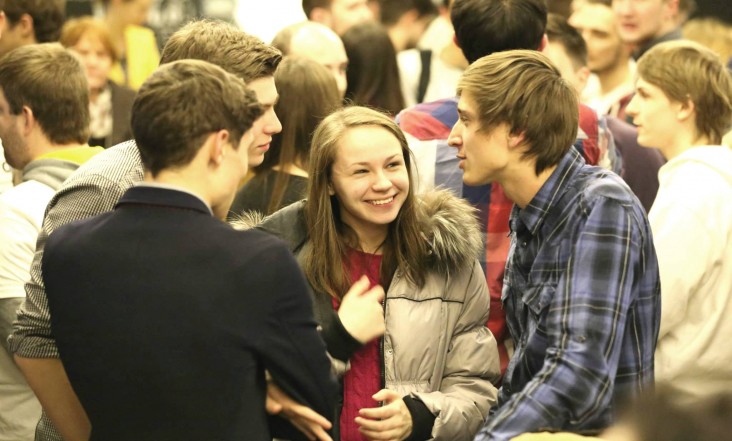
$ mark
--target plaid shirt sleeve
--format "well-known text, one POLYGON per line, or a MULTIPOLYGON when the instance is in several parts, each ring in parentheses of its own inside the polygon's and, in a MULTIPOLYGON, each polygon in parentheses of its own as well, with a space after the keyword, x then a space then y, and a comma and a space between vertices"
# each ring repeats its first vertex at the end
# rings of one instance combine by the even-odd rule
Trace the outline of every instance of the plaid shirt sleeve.
MULTIPOLYGON (((581 426, 582 422, 595 417, 611 405, 614 383, 622 350, 623 335, 630 306, 634 300, 633 293, 634 272, 643 271, 643 237, 632 211, 621 202, 600 196, 592 206, 582 206, 584 221, 578 219, 578 226, 561 241, 573 242, 559 248, 559 253, 569 252, 566 269, 555 285, 546 285, 548 304, 539 314, 545 315, 545 320, 539 322, 536 334, 545 333, 547 348, 541 368, 525 386, 500 407, 476 436, 476 441, 508 440, 519 434, 544 428, 559 429, 568 425, 581 426)), ((542 275, 553 269, 556 262, 538 260, 531 270, 534 280, 542 280, 542 275)))

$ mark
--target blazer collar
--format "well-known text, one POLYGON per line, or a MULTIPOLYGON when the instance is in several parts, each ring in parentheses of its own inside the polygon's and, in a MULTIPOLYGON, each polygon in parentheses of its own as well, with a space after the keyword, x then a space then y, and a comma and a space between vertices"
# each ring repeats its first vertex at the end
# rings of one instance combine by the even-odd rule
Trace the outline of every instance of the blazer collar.
POLYGON ((212 215, 211 209, 199 198, 192 194, 187 192, 174 189, 141 185, 130 187, 120 199, 115 208, 127 205, 145 205, 172 208, 183 209, 198 211, 204 214, 212 215))

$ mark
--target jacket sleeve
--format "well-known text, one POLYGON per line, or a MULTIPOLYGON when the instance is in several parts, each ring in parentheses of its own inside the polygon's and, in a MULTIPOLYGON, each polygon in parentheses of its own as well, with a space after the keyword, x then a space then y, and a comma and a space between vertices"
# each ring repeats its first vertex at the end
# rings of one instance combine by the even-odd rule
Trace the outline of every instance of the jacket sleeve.
POLYGON ((465 289, 465 298, 461 312, 454 329, 447 355, 440 390, 428 393, 416 393, 412 395, 425 404, 435 417, 432 433, 433 440, 471 440, 482 424, 491 406, 495 405, 497 394, 495 385, 500 379, 500 369, 496 340, 485 325, 488 319, 490 303, 486 282, 479 264, 476 260, 472 267, 456 277, 466 279, 465 283, 453 283, 449 285, 465 289))
POLYGON ((285 246, 276 246, 262 256, 256 270, 261 279, 270 281, 263 293, 267 303, 266 314, 262 319, 263 328, 257 335, 255 346, 272 378, 289 396, 332 421, 337 391, 337 385, 330 372, 330 364, 323 341, 318 334, 304 277, 295 260, 285 246))

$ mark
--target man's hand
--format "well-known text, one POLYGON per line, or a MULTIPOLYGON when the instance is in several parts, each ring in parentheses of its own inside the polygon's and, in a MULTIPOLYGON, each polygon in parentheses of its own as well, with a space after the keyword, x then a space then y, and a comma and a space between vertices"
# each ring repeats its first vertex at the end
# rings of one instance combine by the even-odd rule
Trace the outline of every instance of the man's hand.
POLYGON ((371 397, 377 401, 382 401, 386 404, 381 407, 362 409, 359 412, 359 417, 355 417, 355 422, 360 426, 359 431, 370 440, 401 441, 405 439, 411 434, 413 426, 413 422, 409 411, 400 394, 387 389, 382 389, 371 397))
POLYGON ((385 328, 383 307, 381 303, 384 297, 384 291, 382 287, 377 285, 369 289, 370 281, 363 275, 359 280, 354 283, 342 299, 338 312, 339 317, 344 327, 353 338, 364 344, 384 334, 385 328))
POLYGON ((311 441, 333 441, 326 431, 333 426, 327 419, 306 406, 300 404, 296 402, 271 381, 268 381, 267 389, 266 410, 270 415, 280 415, 286 418, 301 432, 311 441))

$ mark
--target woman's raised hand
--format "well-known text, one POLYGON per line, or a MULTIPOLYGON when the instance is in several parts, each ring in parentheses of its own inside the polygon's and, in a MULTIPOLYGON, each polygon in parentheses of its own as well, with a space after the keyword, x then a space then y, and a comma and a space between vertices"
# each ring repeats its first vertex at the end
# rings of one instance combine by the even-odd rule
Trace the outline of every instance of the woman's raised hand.
POLYGON ((371 340, 384 334, 385 330, 384 313, 382 302, 385 294, 383 289, 379 284, 369 289, 370 283, 366 276, 362 276, 359 280, 354 283, 342 299, 338 312, 339 317, 344 327, 353 338, 364 344, 371 340))

